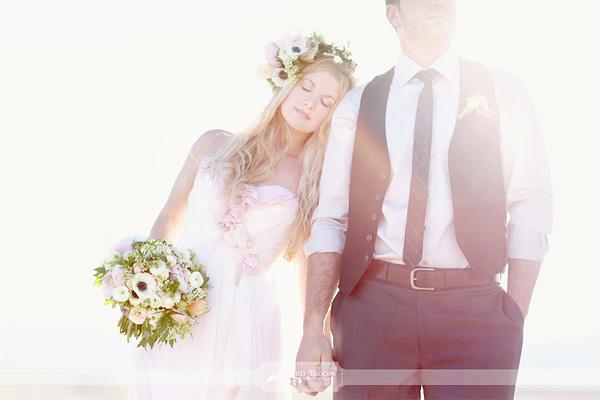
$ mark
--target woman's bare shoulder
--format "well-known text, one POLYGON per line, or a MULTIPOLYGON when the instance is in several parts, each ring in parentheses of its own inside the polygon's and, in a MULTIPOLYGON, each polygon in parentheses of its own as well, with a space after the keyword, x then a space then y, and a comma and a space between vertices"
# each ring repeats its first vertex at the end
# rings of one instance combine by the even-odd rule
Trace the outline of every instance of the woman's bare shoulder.
POLYGON ((212 156, 223 146, 233 138, 233 134, 227 131, 219 129, 215 129, 204 132, 195 142, 190 151, 194 157, 199 158, 207 156, 212 156))

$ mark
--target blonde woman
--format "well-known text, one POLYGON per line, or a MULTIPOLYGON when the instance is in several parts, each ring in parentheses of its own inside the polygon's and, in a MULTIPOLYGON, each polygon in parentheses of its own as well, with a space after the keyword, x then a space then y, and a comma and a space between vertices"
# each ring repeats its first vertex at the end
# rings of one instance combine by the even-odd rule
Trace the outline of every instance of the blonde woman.
POLYGON ((270 44, 267 49, 267 79, 274 89, 274 96, 254 125, 238 136, 219 130, 204 133, 192 147, 165 206, 153 226, 150 236, 173 242, 178 234, 177 245, 195 250, 210 279, 211 287, 207 298, 210 311, 199 318, 191 336, 176 343, 173 348, 163 345, 150 350, 137 349, 135 359, 134 382, 129 391, 129 399, 275 399, 283 397, 275 381, 267 376, 278 373, 280 357, 280 313, 269 268, 283 256, 291 259, 308 236, 311 215, 318 202, 318 188, 326 141, 332 112, 346 92, 353 87, 353 64, 346 49, 327 44, 320 35, 288 37, 278 44, 270 44))

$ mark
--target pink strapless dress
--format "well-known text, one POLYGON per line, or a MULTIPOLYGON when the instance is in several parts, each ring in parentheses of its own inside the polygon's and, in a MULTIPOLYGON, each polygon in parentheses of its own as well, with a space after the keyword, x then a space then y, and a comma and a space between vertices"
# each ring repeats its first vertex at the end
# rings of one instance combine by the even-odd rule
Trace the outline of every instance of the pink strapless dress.
POLYGON ((188 199, 188 212, 177 245, 195 250, 200 262, 205 265, 211 286, 207 299, 211 309, 196 322, 191 337, 179 341, 173 346, 158 346, 151 350, 135 349, 133 381, 129 387, 129 400, 154 400, 283 399, 283 380, 281 373, 282 340, 281 335, 281 305, 277 303, 277 290, 269 270, 274 263, 281 259, 293 227, 298 207, 298 198, 287 189, 279 185, 260 186, 246 185, 246 191, 235 207, 225 207, 222 179, 215 173, 215 158, 205 157, 200 160, 197 175, 188 199))

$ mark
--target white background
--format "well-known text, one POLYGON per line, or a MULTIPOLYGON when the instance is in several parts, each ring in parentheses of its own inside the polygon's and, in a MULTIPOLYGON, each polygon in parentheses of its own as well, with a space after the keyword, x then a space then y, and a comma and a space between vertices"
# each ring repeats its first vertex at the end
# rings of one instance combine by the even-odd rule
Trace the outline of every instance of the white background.
MULTIPOLYGON (((207 129, 218 128, 239 132, 258 114, 270 96, 269 86, 257 78, 257 66, 262 62, 263 46, 291 28, 321 32, 330 40, 349 43, 359 67, 356 75, 363 82, 393 66, 400 51, 397 38, 385 19, 384 1, 321 0, 201 1, 4 1, 0 2, 0 172, 1 179, 0 214, 1 272, 0 369, 35 368, 60 369, 92 369, 127 368, 131 347, 116 332, 116 311, 102 305, 100 289, 92 287, 92 269, 118 239, 133 233, 148 233, 194 140, 207 129)), ((600 269, 599 256, 600 198, 596 176, 600 168, 598 110, 599 100, 598 14, 593 0, 458 0, 458 31, 454 42, 460 55, 514 72, 530 89, 542 125, 551 166, 555 198, 555 229, 527 320, 522 370, 600 370, 600 269)), ((294 310, 294 301, 289 298, 289 309, 294 310)))

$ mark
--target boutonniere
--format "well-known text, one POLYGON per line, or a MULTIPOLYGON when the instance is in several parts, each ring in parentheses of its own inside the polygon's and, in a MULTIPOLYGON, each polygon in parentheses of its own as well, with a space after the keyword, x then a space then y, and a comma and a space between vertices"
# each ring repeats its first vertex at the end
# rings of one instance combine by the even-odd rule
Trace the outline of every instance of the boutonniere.
POLYGON ((477 117, 482 117, 489 118, 494 114, 493 110, 489 106, 486 97, 480 94, 468 97, 462 102, 460 111, 459 112, 457 118, 459 120, 472 113, 475 112, 477 117))

